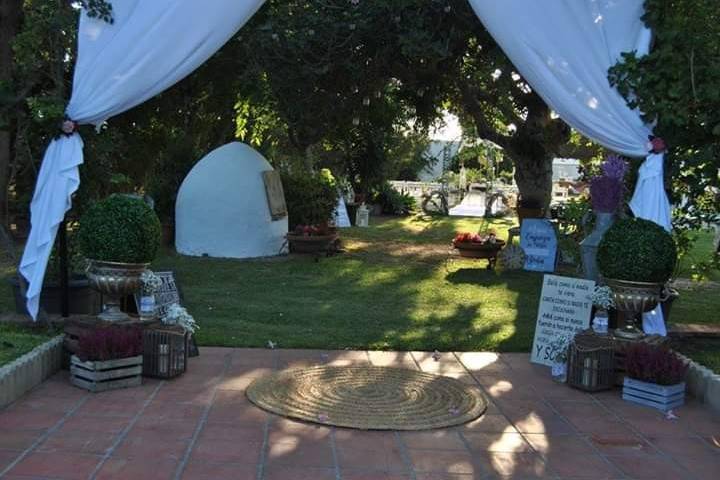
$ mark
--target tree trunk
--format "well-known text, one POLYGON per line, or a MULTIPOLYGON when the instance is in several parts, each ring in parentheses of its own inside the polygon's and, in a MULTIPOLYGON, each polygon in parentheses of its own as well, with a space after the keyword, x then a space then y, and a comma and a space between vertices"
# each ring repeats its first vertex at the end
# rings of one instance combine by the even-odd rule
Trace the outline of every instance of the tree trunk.
POLYGON ((542 157, 540 158, 516 155, 511 157, 515 167, 515 178, 520 194, 521 199, 536 202, 547 211, 552 198, 552 169, 553 157, 542 157))
MULTIPOLYGON (((12 78, 13 62, 12 41, 19 28, 22 14, 23 0, 0 0, 0 82, 9 84, 12 78)), ((7 122, 7 126, 0 128, 0 225, 5 227, 9 224, 8 213, 8 186, 11 161, 13 157, 12 153, 13 147, 12 143, 13 133, 10 126, 14 122, 7 122)))

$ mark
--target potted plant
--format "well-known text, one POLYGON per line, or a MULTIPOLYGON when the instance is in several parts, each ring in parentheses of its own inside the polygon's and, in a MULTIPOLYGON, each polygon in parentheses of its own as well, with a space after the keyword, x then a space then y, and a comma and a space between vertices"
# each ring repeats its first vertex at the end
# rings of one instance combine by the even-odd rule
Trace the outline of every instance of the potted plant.
POLYGON ((609 310, 615 307, 612 289, 607 286, 596 286, 591 296, 591 300, 594 308, 592 326, 594 332, 600 334, 607 334, 609 325, 609 310))
POLYGON ((684 380, 689 366, 668 347, 655 345, 640 342, 628 345, 625 350, 625 362, 626 374, 623 385, 623 399, 662 410, 667 411, 684 403, 685 389, 684 380))
POLYGON ((150 207, 142 200, 121 195, 113 195, 95 204, 81 217, 78 234, 81 250, 88 260, 87 276, 92 286, 103 294, 105 299, 103 312, 99 315, 101 319, 109 321, 121 321, 129 318, 125 313, 120 311, 120 298, 135 292, 140 286, 140 277, 156 254, 160 243, 161 229, 158 217, 150 207))
POLYGON ((473 258, 488 259, 488 269, 494 268, 498 253, 505 245, 505 241, 498 239, 495 230, 489 230, 482 234, 478 233, 463 232, 456 234, 453 240, 453 247, 458 250, 461 257, 473 258))
POLYGON ((651 221, 635 218, 627 218, 619 221, 608 229, 599 246, 597 259, 599 270, 608 286, 612 289, 614 304, 625 320, 625 327, 615 329, 616 335, 626 338, 640 338, 643 334, 634 324, 635 316, 639 313, 650 311, 659 303, 664 286, 671 276, 677 264, 677 248, 672 236, 660 226, 651 221))
POLYGON ((323 169, 318 174, 283 175, 282 179, 288 210, 290 230, 287 235, 288 242, 291 252, 304 253, 314 253, 327 250, 331 244, 337 240, 337 230, 329 224, 338 205, 339 193, 336 182, 329 170, 323 169))
POLYGON ((142 354, 142 329, 137 326, 111 326, 92 329, 79 337, 76 354, 71 357, 71 381, 73 385, 95 392, 140 385, 143 359, 142 354))
POLYGON ((551 366, 551 375, 554 380, 560 383, 565 383, 567 379, 568 350, 570 342, 570 336, 561 335, 550 342, 549 345, 553 362, 551 366))
POLYGON ((595 218, 593 231, 580 243, 581 256, 585 278, 598 281, 597 258, 598 247, 605 233, 614 222, 616 214, 623 202, 625 189, 624 178, 628 168, 627 164, 620 156, 611 155, 601 165, 601 174, 590 178, 590 197, 595 218))

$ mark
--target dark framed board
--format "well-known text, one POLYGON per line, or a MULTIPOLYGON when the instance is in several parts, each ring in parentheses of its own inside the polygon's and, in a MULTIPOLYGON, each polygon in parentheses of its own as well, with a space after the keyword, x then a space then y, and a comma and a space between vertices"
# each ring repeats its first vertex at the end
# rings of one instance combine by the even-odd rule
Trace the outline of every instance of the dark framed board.
POLYGON ((263 171, 262 173, 269 207, 272 220, 278 220, 287 216, 288 214, 281 178, 279 172, 273 170, 263 171))

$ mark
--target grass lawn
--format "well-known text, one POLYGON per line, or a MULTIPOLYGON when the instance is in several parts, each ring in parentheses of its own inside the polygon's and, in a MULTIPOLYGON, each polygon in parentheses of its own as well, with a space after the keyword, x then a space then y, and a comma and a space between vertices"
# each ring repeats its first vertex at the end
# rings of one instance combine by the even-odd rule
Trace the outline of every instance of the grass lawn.
POLYGON ((45 329, 32 329, 5 323, 0 323, 0 367, 29 352, 34 348, 49 340, 53 337, 53 333, 45 329))
MULTIPOLYGON (((488 271, 485 260, 462 260, 450 255, 450 241, 456 231, 477 231, 483 220, 443 217, 408 217, 404 218, 373 218, 371 228, 355 228, 342 230, 347 253, 315 261, 313 257, 297 256, 247 261, 183 257, 166 250, 152 267, 157 270, 172 269, 185 296, 185 304, 201 326, 197 338, 201 345, 244 346, 265 347, 270 340, 285 348, 362 348, 381 349, 529 351, 532 341, 542 278, 541 273, 488 271)), ((717 317, 706 314, 720 309, 720 285, 714 282, 685 284, 680 299, 673 305, 672 322, 685 323, 718 322, 717 317)), ((513 222, 501 219, 492 221, 490 225, 504 239, 513 222)), ((0 290, 0 312, 13 307, 8 287, 0 290)), ((702 255, 702 245, 711 248, 711 233, 702 233, 706 237, 695 255, 702 255)), ((1 266, 6 277, 12 272, 11 266, 1 266)))

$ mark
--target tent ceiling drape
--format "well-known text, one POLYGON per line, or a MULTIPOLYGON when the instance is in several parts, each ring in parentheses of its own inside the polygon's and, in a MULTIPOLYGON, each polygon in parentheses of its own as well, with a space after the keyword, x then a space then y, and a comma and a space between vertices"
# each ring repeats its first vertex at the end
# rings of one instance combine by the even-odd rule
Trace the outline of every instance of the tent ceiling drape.
MULTIPOLYGON (((637 157, 647 155, 646 140, 651 130, 607 82, 607 69, 619 59, 620 52, 634 50, 647 51, 650 36, 642 24, 643 0, 624 0, 620 2, 599 2, 595 0, 558 0, 551 2, 532 0, 469 0, 478 16, 526 80, 565 121, 590 138, 615 151, 637 157)), ((265 0, 154 0, 150 2, 124 0, 112 2, 115 22, 110 24, 81 15, 78 39, 78 55, 71 98, 67 110, 68 117, 81 124, 100 124, 162 92, 192 72, 212 55, 241 28, 265 0)), ((35 319, 47 263, 59 225, 71 204, 71 197, 79 185, 78 167, 83 161, 83 143, 78 133, 54 139, 46 150, 31 206, 32 228, 19 269, 29 283, 27 294, 28 310, 35 319)), ((662 187, 662 155, 649 155, 641 170, 641 176, 631 205, 637 215, 652 219, 669 229, 669 205, 662 187)))

